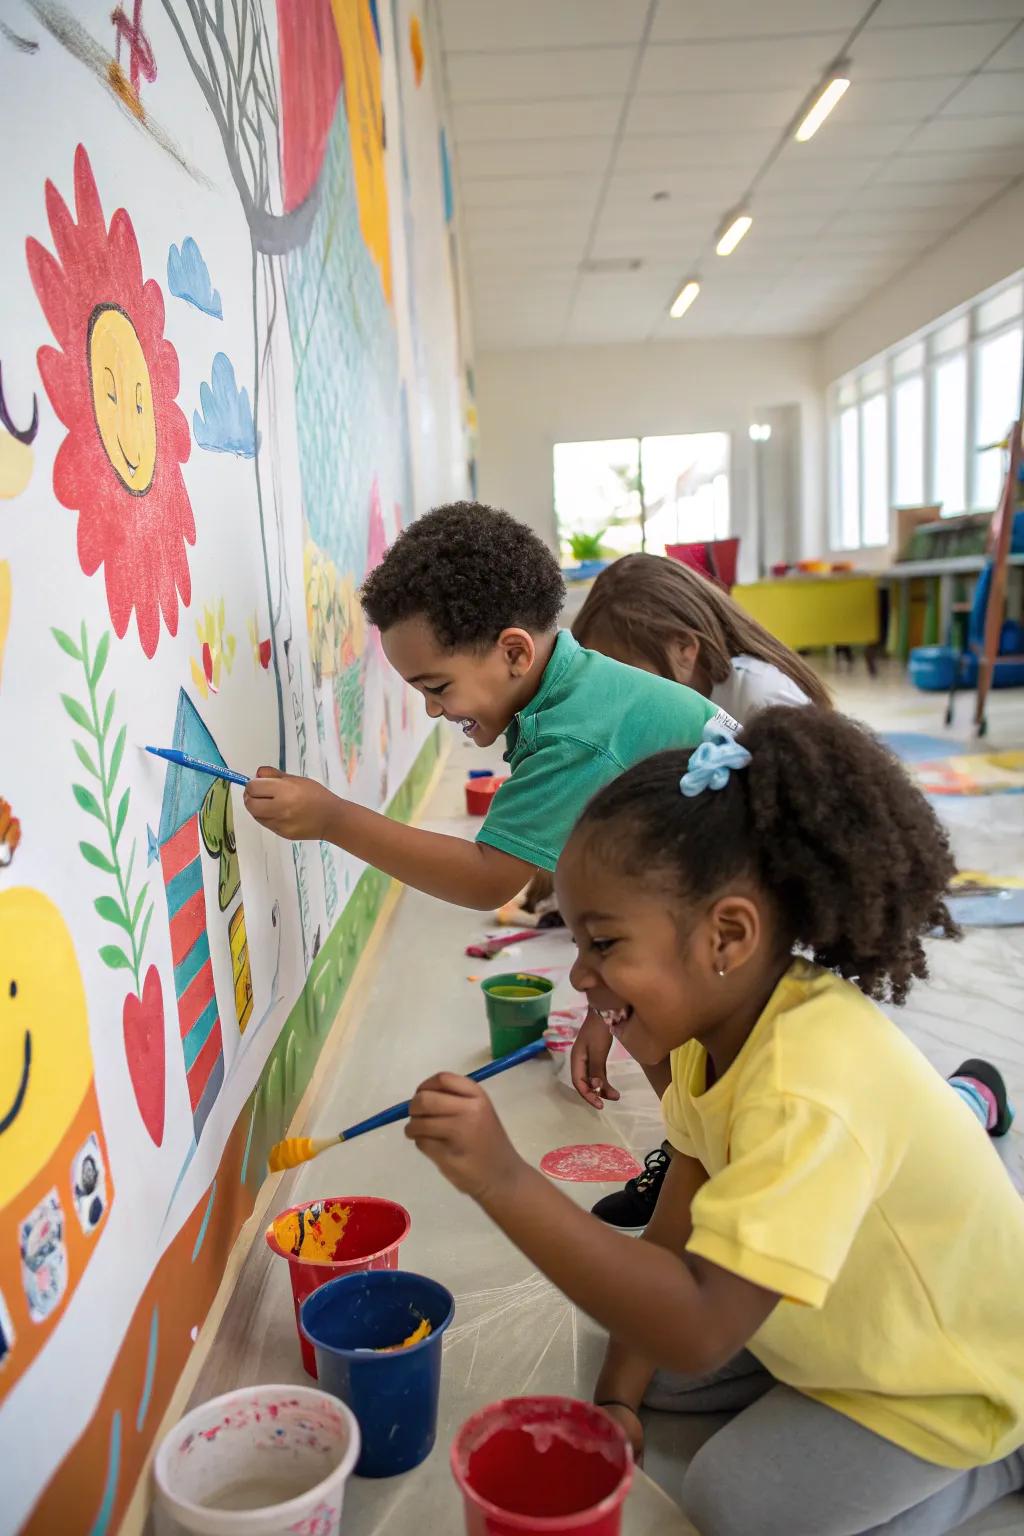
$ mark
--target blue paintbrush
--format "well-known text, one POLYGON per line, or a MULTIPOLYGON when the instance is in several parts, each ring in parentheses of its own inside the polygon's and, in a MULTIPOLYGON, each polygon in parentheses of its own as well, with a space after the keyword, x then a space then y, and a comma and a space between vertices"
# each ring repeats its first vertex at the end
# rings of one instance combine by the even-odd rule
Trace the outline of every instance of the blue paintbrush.
MULTIPOLYGON (((279 1172, 309 1160, 328 1148, 350 1140, 357 1136, 408 1117, 411 1102, 405 1101, 380 1112, 331 1137, 320 1139, 301 1137, 287 1138, 271 1148, 268 1161, 270 1172, 279 1172)), ((544 1053, 547 1049, 545 1040, 540 1038, 468 1074, 472 1081, 481 1082, 544 1053)))
POLYGON ((207 763, 176 749, 165 749, 147 745, 145 750, 149 753, 179 766, 216 778, 221 778, 244 787, 249 781, 249 777, 222 766, 207 763))

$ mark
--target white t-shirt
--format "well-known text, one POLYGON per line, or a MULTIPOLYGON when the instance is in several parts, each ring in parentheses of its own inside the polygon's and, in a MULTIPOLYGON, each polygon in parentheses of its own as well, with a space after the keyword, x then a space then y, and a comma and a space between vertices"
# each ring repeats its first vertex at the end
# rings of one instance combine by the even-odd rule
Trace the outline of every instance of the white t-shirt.
POLYGON ((806 705, 811 701, 799 686, 775 665, 749 656, 741 655, 732 658, 732 669, 729 678, 712 688, 710 700, 744 725, 761 709, 774 705, 806 705))

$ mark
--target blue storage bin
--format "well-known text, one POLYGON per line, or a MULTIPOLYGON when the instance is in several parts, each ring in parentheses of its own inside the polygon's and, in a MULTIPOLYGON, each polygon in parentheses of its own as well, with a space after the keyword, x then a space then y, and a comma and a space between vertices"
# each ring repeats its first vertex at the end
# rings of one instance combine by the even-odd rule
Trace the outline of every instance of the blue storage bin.
POLYGON ((954 678, 959 673, 957 684, 959 688, 969 689, 976 686, 978 667, 977 657, 971 652, 961 657, 958 652, 948 645, 916 647, 911 652, 909 662, 909 676, 914 685, 925 691, 946 692, 952 687, 954 678))

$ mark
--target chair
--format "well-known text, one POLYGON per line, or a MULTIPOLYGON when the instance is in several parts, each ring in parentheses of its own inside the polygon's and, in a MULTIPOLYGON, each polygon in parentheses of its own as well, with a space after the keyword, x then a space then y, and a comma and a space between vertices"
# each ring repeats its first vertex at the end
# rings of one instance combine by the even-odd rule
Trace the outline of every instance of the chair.
POLYGON ((665 555, 697 571, 730 593, 736 579, 740 541, 739 537, 707 542, 665 545, 665 555))

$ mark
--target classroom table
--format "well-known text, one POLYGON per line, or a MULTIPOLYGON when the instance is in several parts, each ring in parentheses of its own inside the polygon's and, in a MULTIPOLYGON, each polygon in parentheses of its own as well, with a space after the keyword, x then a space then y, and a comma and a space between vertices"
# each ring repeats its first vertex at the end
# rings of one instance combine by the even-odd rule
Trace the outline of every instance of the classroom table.
POLYGON ((844 573, 796 573, 735 586, 731 594, 738 605, 780 641, 795 651, 824 649, 847 646, 874 646, 879 639, 878 581, 874 574, 859 572, 844 573))
MULTIPOLYGON (((911 647, 911 583, 918 580, 926 583, 926 604, 920 643, 927 645, 947 643, 958 583, 973 583, 987 563, 986 555, 978 554, 896 562, 879 576, 889 586, 892 596, 889 650, 903 663, 907 661, 911 647)), ((1024 554, 1009 555, 1008 563, 1011 568, 1024 566, 1024 554)))

